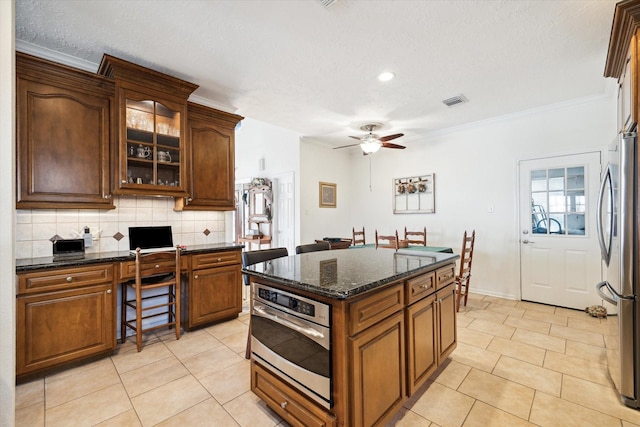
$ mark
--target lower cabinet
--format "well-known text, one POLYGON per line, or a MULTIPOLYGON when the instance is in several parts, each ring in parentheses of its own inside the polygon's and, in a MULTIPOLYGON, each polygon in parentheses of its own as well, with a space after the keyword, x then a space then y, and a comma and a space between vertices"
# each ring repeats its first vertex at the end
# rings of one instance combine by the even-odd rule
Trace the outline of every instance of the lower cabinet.
POLYGON ((437 319, 438 357, 438 365, 451 354, 456 347, 457 341, 456 306, 455 301, 455 284, 452 283, 436 293, 437 310, 437 319))
POLYGON ((441 290, 424 298, 406 308, 407 350, 407 395, 412 396, 427 380, 456 347, 457 340, 455 300, 455 284, 450 284, 441 290))
POLYGON ((392 416, 401 408, 404 402, 405 390, 405 349, 404 314, 402 310, 369 328, 355 337, 350 339, 351 383, 353 388, 352 399, 353 406, 352 417, 352 426, 364 426, 383 425, 383 421, 392 416))
POLYGON ((438 366, 438 352, 437 321, 438 323, 436 296, 432 295, 413 304, 406 309, 407 353, 407 388, 408 396, 411 396, 416 390, 422 386, 438 366))
POLYGON ((183 320, 185 329, 189 329, 211 323, 226 318, 237 316, 242 310, 242 283, 240 251, 230 251, 221 253, 211 253, 199 255, 193 255, 191 262, 192 269, 189 279, 185 296, 186 305, 183 310, 187 318, 183 320))
POLYGON ((19 290, 16 307, 16 373, 18 377, 77 360, 113 351, 116 347, 116 299, 115 284, 113 280, 113 265, 89 268, 53 270, 18 277, 18 286, 19 290))

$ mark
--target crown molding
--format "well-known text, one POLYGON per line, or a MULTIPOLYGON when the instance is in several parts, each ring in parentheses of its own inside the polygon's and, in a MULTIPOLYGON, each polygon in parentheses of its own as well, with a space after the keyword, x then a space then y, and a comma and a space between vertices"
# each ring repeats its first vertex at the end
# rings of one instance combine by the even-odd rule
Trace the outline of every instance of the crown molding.
POLYGON ((65 65, 94 73, 98 70, 98 64, 56 51, 16 39, 15 44, 15 50, 21 52, 65 65))

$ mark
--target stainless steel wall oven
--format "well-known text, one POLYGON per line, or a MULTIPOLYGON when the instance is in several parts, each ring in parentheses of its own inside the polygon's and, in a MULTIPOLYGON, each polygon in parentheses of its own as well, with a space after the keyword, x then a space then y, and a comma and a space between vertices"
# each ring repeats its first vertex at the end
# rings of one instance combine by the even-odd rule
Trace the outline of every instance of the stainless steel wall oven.
POLYGON ((269 367, 306 395, 326 408, 332 408, 331 382, 331 332, 330 305, 261 284, 252 282, 251 323, 251 351, 254 358, 269 367))

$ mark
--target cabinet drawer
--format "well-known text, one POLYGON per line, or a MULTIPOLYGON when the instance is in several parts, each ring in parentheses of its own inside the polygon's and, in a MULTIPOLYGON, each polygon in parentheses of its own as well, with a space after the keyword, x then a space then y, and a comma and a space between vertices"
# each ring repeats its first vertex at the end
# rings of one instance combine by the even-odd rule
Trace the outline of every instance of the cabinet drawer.
POLYGON ((216 252, 192 256, 192 269, 194 270, 204 268, 208 268, 226 265, 237 264, 241 264, 241 255, 240 251, 226 251, 222 252, 216 252))
MULTIPOLYGON (((124 261, 119 264, 119 268, 118 281, 123 281, 135 278, 135 261, 124 261)), ((188 257, 182 255, 181 260, 181 271, 188 271, 188 257)), ((169 261, 158 263, 170 265, 173 262, 169 261)))
POLYGON ((351 320, 349 326, 349 336, 353 336, 380 321, 404 307, 404 289, 403 284, 398 284, 388 289, 374 293, 374 294, 349 304, 349 317, 351 320))
POLYGON ((430 272, 413 278, 406 281, 406 294, 407 306, 423 298, 432 293, 436 290, 435 281, 436 283, 435 272, 430 272))
POLYGON ((18 275, 18 295, 75 288, 79 287, 112 282, 113 278, 113 264, 104 264, 79 267, 43 270, 36 272, 31 272, 18 275))
POLYGON ((455 278, 455 263, 447 266, 440 268, 436 270, 436 289, 438 290, 454 282, 455 278))
POLYGON ((251 366, 251 390, 268 404, 267 405, 286 421, 293 426, 318 427, 327 427, 336 425, 336 421, 334 416, 326 412, 314 403, 254 361, 251 366))

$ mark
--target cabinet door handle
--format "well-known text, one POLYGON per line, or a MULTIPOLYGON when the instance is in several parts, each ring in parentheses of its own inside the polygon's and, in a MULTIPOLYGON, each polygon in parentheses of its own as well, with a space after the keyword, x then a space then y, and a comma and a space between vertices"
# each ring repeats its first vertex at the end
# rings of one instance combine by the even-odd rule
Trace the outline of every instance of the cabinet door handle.
POLYGON ((106 195, 104 197, 105 199, 109 199, 113 196, 110 194, 106 195))
POLYGON ((285 401, 280 404, 280 405, 282 409, 286 409, 286 407, 288 404, 289 403, 285 401))
POLYGON ((70 283, 73 280, 71 276, 68 276, 66 279, 66 281, 70 283))
POLYGON ((222 259, 221 258, 217 258, 217 262, 222 262, 222 259))
POLYGON ((112 292, 111 288, 110 290, 109 288, 106 292, 107 294, 111 294, 112 292))
POLYGON ((157 264, 156 263, 155 268, 159 268, 160 266, 161 265, 157 264))
POLYGON ((121 180, 121 184, 125 184, 128 182, 125 180, 121 180))
POLYGON ((194 275, 194 279, 198 279, 199 276, 198 275, 194 275))

